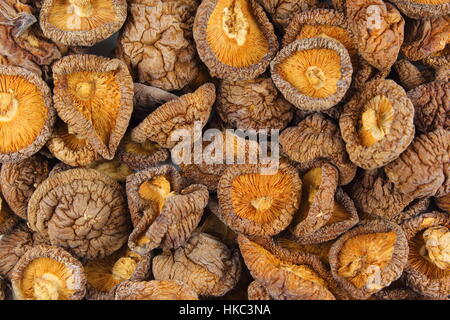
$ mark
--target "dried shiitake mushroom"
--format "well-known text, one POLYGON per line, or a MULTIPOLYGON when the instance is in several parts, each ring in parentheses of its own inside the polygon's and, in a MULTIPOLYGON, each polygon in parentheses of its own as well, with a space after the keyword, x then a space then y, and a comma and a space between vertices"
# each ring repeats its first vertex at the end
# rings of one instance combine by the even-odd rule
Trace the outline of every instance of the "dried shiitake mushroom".
POLYGON ((409 91, 407 95, 413 104, 415 109, 415 116, 414 120, 417 130, 421 132, 425 132, 432 131, 439 128, 443 128, 450 131, 450 81, 433 81, 433 82, 419 86, 413 90, 409 91))
POLYGON ((53 175, 38 186, 29 201, 28 208, 28 219, 31 229, 38 232, 53 245, 63 247, 78 257, 90 259, 105 257, 117 250, 126 242, 129 230, 129 217, 124 190, 116 181, 104 174, 94 169, 80 169, 67 170, 53 175))
POLYGON ((355 72, 354 72, 352 85, 349 91, 351 93, 355 91, 362 91, 368 81, 379 80, 385 79, 389 76, 391 69, 389 68, 383 70, 379 70, 371 65, 359 55, 359 59, 356 60, 357 67, 355 72))
POLYGON ((115 294, 115 300, 198 300, 198 294, 190 288, 184 282, 173 280, 153 280, 151 281, 127 281, 119 285, 115 294))
POLYGON ((359 222, 359 217, 352 199, 339 188, 334 195, 333 207, 331 215, 322 227, 313 232, 308 233, 295 237, 297 241, 303 244, 307 244, 322 243, 334 239, 354 226, 359 222))
POLYGON ((272 78, 277 87, 288 101, 301 110, 314 111, 321 111, 329 109, 335 105, 343 98, 349 87, 351 82, 353 69, 347 49, 338 41, 331 38, 317 37, 297 40, 284 47, 270 63, 272 78))
POLYGON ((292 119, 293 113, 292 105, 284 99, 278 91, 270 78, 258 78, 253 80, 237 81, 231 81, 223 80, 218 89, 216 104, 217 111, 221 119, 226 123, 233 127, 245 130, 274 129, 282 129, 286 127, 292 119))
POLYGON ((283 47, 296 40, 315 37, 332 38, 342 43, 352 58, 357 52, 356 47, 353 42, 351 32, 344 14, 338 11, 329 9, 315 9, 296 14, 290 22, 282 41, 283 47))
POLYGON ((400 225, 401 224, 406 220, 410 218, 414 217, 422 213, 427 212, 430 205, 431 199, 432 198, 418 198, 420 199, 416 199, 409 204, 403 211, 394 216, 388 219, 400 225))
POLYGON ((394 289, 386 288, 374 294, 372 297, 373 298, 377 300, 422 300, 423 296, 413 291, 414 290, 403 288, 405 289, 394 289))
POLYGON ((430 17, 435 17, 450 14, 450 3, 446 0, 391 0, 403 13, 409 17, 416 19, 422 19, 430 17))
POLYGON ((79 300, 84 297, 86 290, 86 278, 81 263, 64 250, 60 248, 51 246, 39 245, 27 251, 20 259, 15 266, 12 274, 11 281, 15 299, 20 300, 79 300))
POLYGON ((91 46, 111 36, 122 27, 127 15, 127 4, 126 0, 45 0, 40 11, 40 25, 45 36, 56 42, 72 46, 91 46))
POLYGON ((355 298, 360 299, 367 299, 373 294, 388 286, 400 277, 407 262, 408 252, 408 245, 406 237, 402 229, 397 225, 386 220, 377 219, 363 221, 354 228, 344 234, 332 245, 329 255, 331 270, 333 276, 347 292, 355 298))
POLYGON ((133 173, 133 172, 128 165, 122 162, 117 158, 112 159, 114 160, 100 160, 91 164, 86 167, 97 170, 107 175, 113 179, 119 182, 125 182, 127 177, 133 173))
POLYGON ((321 115, 316 113, 307 117, 296 126, 285 129, 280 136, 280 143, 285 154, 294 161, 299 162, 302 167, 311 168, 315 165, 318 160, 326 159, 336 166, 339 172, 339 186, 346 185, 352 181, 356 173, 356 166, 349 160, 348 155, 345 149, 345 144, 340 135, 338 127, 330 120, 321 115))
POLYGON ((68 133, 75 134, 77 138, 86 139, 91 147, 105 159, 112 159, 119 144, 128 126, 133 107, 133 83, 129 72, 124 63, 117 59, 112 59, 91 55, 70 55, 61 59, 53 65, 54 87, 54 99, 55 107, 61 119, 68 124, 68 133))
POLYGON ((238 235, 238 239, 239 247, 243 256, 245 263, 253 277, 263 285, 271 296, 276 299, 289 300, 335 300, 335 297, 330 290, 329 285, 329 275, 324 264, 316 256, 307 254, 298 254, 292 259, 286 259, 280 258, 256 242, 254 242, 242 235, 238 235))
POLYGON ((450 193, 447 193, 447 194, 441 197, 436 198, 435 201, 438 207, 448 213, 450 213, 450 193))
POLYGON ((260 5, 254 0, 205 0, 199 5, 195 18, 193 29, 193 33, 200 59, 204 62, 212 76, 232 81, 253 79, 264 72, 278 49, 278 42, 272 25, 260 5))
POLYGON ((13 212, 8 205, 0 191, 0 236, 3 235, 8 234, 20 220, 13 212))
POLYGON ((2 165, 0 175, 0 183, 3 196, 11 209, 15 214, 24 219, 27 219, 27 208, 28 202, 37 186, 48 177, 50 170, 50 164, 43 156, 35 155, 27 159, 13 163, 7 163, 2 165))
POLYGON ((250 284, 247 289, 247 292, 248 300, 273 300, 269 293, 268 293, 266 288, 260 283, 256 280, 255 280, 250 283, 250 284))
POLYGON ((196 123, 200 123, 202 128, 205 125, 209 118, 214 101, 216 97, 214 84, 208 83, 203 85, 194 92, 186 94, 177 99, 168 102, 162 105, 143 120, 137 127, 132 130, 131 135, 132 140, 139 143, 144 143, 148 140, 156 142, 161 146, 169 149, 175 146, 179 138, 177 134, 186 132, 190 134, 196 123))
POLYGON ((346 3, 346 15, 348 23, 352 31, 353 38, 359 53, 363 58, 373 66, 380 70, 388 69, 393 65, 396 60, 404 39, 404 28, 405 22, 399 11, 392 5, 381 0, 348 0, 346 3))
POLYGON ((157 163, 166 161, 169 157, 169 152, 167 149, 160 147, 157 143, 149 141, 142 143, 133 142, 126 136, 121 144, 118 149, 118 156, 120 160, 124 163, 130 168, 135 171, 143 170, 150 167, 155 166, 157 163))
POLYGON ((435 130, 418 136, 407 149, 398 159, 385 166, 384 170, 388 178, 401 193, 410 195, 416 198, 431 196, 439 196, 450 192, 450 131, 443 129, 437 129, 435 130))
POLYGON ((399 78, 400 82, 406 91, 411 90, 425 83, 429 82, 430 79, 427 77, 426 73, 421 70, 411 62, 405 59, 399 59, 393 66, 393 67, 397 74, 399 78))
POLYGON ((375 80, 366 84, 363 91, 355 95, 349 103, 345 105, 339 120, 339 124, 342 137, 346 144, 346 149, 352 162, 361 167, 368 170, 381 167, 394 160, 405 150, 414 138, 414 107, 403 88, 391 80, 375 80))
POLYGON ((173 251, 167 250, 155 257, 152 262, 152 266, 153 274, 156 280, 178 280, 183 282, 200 296, 207 297, 219 297, 224 295, 235 286, 239 278, 241 270, 241 265, 238 250, 230 250, 226 245, 219 241, 214 237, 205 233, 194 233, 188 241, 181 247, 173 251))
POLYGON ((87 261, 83 266, 87 281, 87 291, 86 298, 94 300, 107 300, 114 299, 114 295, 119 285, 123 282, 130 280, 141 281, 147 279, 151 272, 150 268, 152 255, 141 256, 124 247, 111 255, 100 259, 95 259, 87 261))
POLYGON ((436 298, 447 298, 450 294, 450 223, 450 215, 438 212, 430 212, 418 216, 405 221, 402 225, 408 239, 409 247, 408 265, 405 268, 405 274, 406 284, 415 291, 426 296, 436 298))
POLYGON ((230 166, 223 174, 219 182, 217 193, 219 204, 218 217, 234 231, 250 235, 271 236, 280 233, 291 223, 294 213, 299 209, 302 186, 302 182, 295 168, 286 163, 281 163, 277 171, 271 174, 265 174, 263 166, 251 165, 230 166))
POLYGON ((331 164, 325 163, 320 166, 311 169, 301 176, 302 182, 302 195, 299 209, 294 215, 290 228, 290 230, 295 236, 300 237, 306 236, 319 230, 331 217, 333 213, 334 201, 334 194, 336 190, 338 181, 338 170, 331 164))
POLYGON ((48 86, 42 79, 32 72, 19 67, 0 65, 0 162, 14 162, 22 160, 29 157, 41 149, 49 138, 56 118, 56 113, 53 107, 51 99, 51 92, 48 86))
POLYGON ((197 0, 157 0, 153 1, 131 0, 129 4, 129 12, 127 20, 118 40, 117 54, 129 67, 136 81, 167 90, 179 90, 193 82, 199 73, 199 63, 196 53, 192 32, 194 17, 198 4, 197 0))

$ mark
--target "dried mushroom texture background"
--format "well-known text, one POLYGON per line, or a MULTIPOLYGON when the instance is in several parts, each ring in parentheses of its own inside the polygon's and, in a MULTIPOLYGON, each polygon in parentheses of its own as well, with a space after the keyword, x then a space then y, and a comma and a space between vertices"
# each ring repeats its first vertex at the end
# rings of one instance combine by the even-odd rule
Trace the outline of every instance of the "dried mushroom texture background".
POLYGON ((430 196, 447 194, 450 190, 449 170, 450 170, 449 160, 450 154, 450 131, 442 129, 438 129, 431 132, 417 136, 405 152, 401 154, 399 158, 386 166, 384 170, 388 178, 402 194, 411 194, 415 198, 430 196))
POLYGON ((16 216, 9 206, 5 200, 3 195, 0 192, 0 236, 3 235, 10 233, 11 231, 14 227, 19 221, 20 220, 18 216, 16 216))
POLYGON ((441 210, 445 211, 450 214, 450 193, 447 193, 447 194, 441 197, 436 198, 435 201, 437 205, 441 210))
POLYGON ((417 292, 428 297, 435 298, 447 298, 450 293, 450 264, 449 260, 450 222, 450 218, 448 214, 437 212, 429 212, 407 220, 402 225, 408 239, 409 249, 408 263, 405 269, 405 274, 406 284, 417 292))
POLYGON ((191 83, 199 73, 199 64, 192 35, 192 28, 195 14, 198 4, 197 0, 130 0, 129 5, 129 12, 126 24, 121 32, 117 49, 117 54, 129 67, 137 81, 168 90, 179 90, 191 83))
POLYGON ((64 250, 57 247, 43 245, 39 245, 27 251, 20 259, 13 269, 11 280, 14 296, 15 299, 22 300, 79 300, 84 297, 86 290, 86 278, 81 263, 64 250))
POLYGON ((219 204, 218 217, 234 231, 250 235, 261 236, 272 236, 281 232, 291 223, 294 213, 299 209, 302 186, 302 182, 295 168, 285 163, 281 163, 275 174, 270 175, 264 174, 262 166, 252 165, 245 165, 230 167, 224 172, 219 182, 217 193, 219 204))
POLYGON ((380 219, 372 219, 370 220, 365 220, 339 238, 331 247, 329 255, 331 270, 333 276, 348 293, 355 298, 360 299, 366 299, 375 293, 388 286, 400 277, 407 262, 408 250, 408 243, 404 232, 399 226, 391 222, 380 219))
POLYGON ((115 300, 198 300, 198 294, 181 281, 163 280, 153 280, 151 281, 127 281, 120 285, 116 291, 115 300))
POLYGON ((51 39, 55 42, 71 46, 91 46, 109 37, 121 28, 127 16, 127 0, 45 0, 41 9, 39 18, 41 27, 43 32, 46 37, 51 39))
POLYGON ((254 0, 205 0, 199 5, 195 18, 193 30, 197 51, 200 58, 208 68, 211 76, 233 81, 253 79, 263 73, 278 50, 278 43, 273 27, 261 6, 254 0))
POLYGON ((339 174, 339 185, 346 185, 352 181, 356 173, 356 166, 349 160, 348 155, 345 149, 345 144, 339 133, 339 128, 330 120, 319 114, 314 114, 307 117, 296 126, 285 129, 280 136, 280 142, 283 152, 291 159, 297 162, 302 166, 310 168, 318 160, 326 159, 332 163, 338 168, 339 174))
POLYGON ((156 280, 177 280, 183 282, 200 296, 207 297, 220 297, 224 295, 234 287, 238 281, 241 271, 241 265, 238 250, 230 250, 226 245, 219 241, 214 237, 205 233, 194 233, 185 245, 173 251, 167 250, 155 257, 152 262, 152 266, 153 274, 156 280))
POLYGON ((11 163, 7 163, 2 165, 0 173, 0 184, 2 188, 2 194, 11 209, 17 215, 23 219, 27 219, 27 210, 28 202, 36 188, 40 184, 48 177, 50 170, 50 164, 43 156, 35 155, 19 162, 11 163))
POLYGON ((195 92, 186 94, 175 100, 170 101, 162 105, 148 116, 135 128, 131 131, 131 139, 136 142, 140 143, 144 143, 148 140, 158 143, 161 146, 169 149, 174 147, 180 137, 176 135, 182 133, 191 132, 196 122, 200 123, 202 128, 207 123, 216 97, 214 84, 208 83, 198 88, 195 92))
POLYGON ((301 110, 312 111, 321 111, 329 109, 335 105, 343 98, 349 87, 351 82, 353 69, 349 54, 345 47, 338 41, 330 38, 317 37, 305 39, 297 40, 284 47, 270 63, 272 78, 277 87, 288 101, 301 110))
POLYGON ((158 163, 166 161, 169 158, 170 154, 168 150, 158 145, 157 143, 149 141, 142 143, 133 142, 129 136, 125 136, 121 144, 118 148, 118 158, 131 169, 135 171, 143 170, 150 167, 157 165, 158 163))
POLYGON ((391 0, 403 13, 409 17, 416 19, 422 19, 430 17, 436 17, 448 14, 450 13, 450 3, 446 0, 391 0))
POLYGON ((86 139, 91 147, 104 158, 112 159, 121 140, 127 129, 133 108, 133 83, 130 75, 124 63, 117 59, 112 59, 91 55, 71 55, 61 59, 53 65, 54 83, 54 103, 60 117, 68 126, 68 133, 73 134, 80 139, 86 139))
POLYGON ((399 11, 392 5, 381 0, 348 0, 346 3, 346 14, 350 28, 352 29, 354 37, 354 41, 358 49, 359 54, 372 65, 380 70, 388 69, 392 66, 397 58, 399 51, 404 39, 404 28, 405 22, 399 11))
POLYGON ((433 82, 419 86, 413 90, 408 92, 408 96, 415 108, 415 116, 414 120, 417 130, 421 132, 428 132, 440 128, 450 130, 450 81, 433 81, 433 82))
POLYGON ((293 118, 293 109, 291 104, 285 100, 278 91, 270 78, 258 78, 253 80, 239 81, 231 81, 223 80, 218 89, 216 104, 217 111, 222 120, 233 127, 245 130, 274 129, 283 130, 293 118))
POLYGON ((0 162, 14 162, 26 159, 41 149, 49 138, 51 134, 55 120, 56 114, 51 101, 51 91, 45 82, 34 73, 20 67, 0 65, 0 162))
POLYGON ((343 139, 346 143, 346 149, 352 162, 365 169, 373 169, 381 167, 394 160, 405 150, 414 138, 414 108, 404 89, 391 80, 377 80, 367 83, 362 92, 355 95, 352 99, 344 108, 339 120, 340 129, 343 139))
POLYGON ((272 300, 272 298, 269 293, 268 293, 266 288, 260 283, 258 281, 254 280, 255 281, 252 281, 248 287, 247 292, 248 300, 272 300))
POLYGON ((62 57, 59 47, 43 37, 38 25, 36 17, 34 15, 33 8, 28 5, 21 2, 17 3, 14 1, 3 1, 0 5, 0 32, 1 36, 0 53, 0 60, 1 64, 20 66, 26 69, 34 72, 40 76, 42 75, 41 67, 46 67, 56 60, 62 57))
POLYGON ((123 189, 115 180, 96 170, 79 168, 65 171, 53 175, 39 185, 29 201, 28 208, 28 221, 32 229, 38 232, 53 245, 63 247, 78 257, 91 259, 105 257, 117 250, 125 243, 130 229, 129 214, 126 204, 125 193, 123 189))

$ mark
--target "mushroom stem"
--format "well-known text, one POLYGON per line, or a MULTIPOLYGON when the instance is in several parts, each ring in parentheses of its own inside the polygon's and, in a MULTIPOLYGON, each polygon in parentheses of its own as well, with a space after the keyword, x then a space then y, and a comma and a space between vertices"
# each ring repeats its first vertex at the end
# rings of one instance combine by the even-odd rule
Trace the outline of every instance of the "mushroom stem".
POLYGON ((95 91, 95 83, 91 82, 81 82, 77 84, 76 89, 77 94, 80 99, 85 100, 89 99, 94 93, 95 91))
POLYGON ((240 47, 245 44, 247 34, 248 34, 249 25, 242 10, 241 4, 235 0, 230 6, 223 9, 222 23, 222 27, 224 32, 228 38, 235 40, 240 47))
POLYGON ((93 11, 93 6, 91 0, 69 0, 70 4, 74 7, 75 14, 81 17, 88 17, 92 15, 93 11))
POLYGON ((306 76, 309 82, 315 89, 319 89, 325 86, 325 75, 323 71, 319 67, 315 66, 310 66, 306 71, 306 76))
POLYGON ((2 122, 6 122, 11 120, 14 118, 18 111, 19 103, 17 99, 15 97, 12 91, 11 91, 7 93, 0 93, 0 121, 2 122))
POLYGON ((58 300, 59 296, 60 296, 59 292, 61 288, 61 283, 60 279, 56 276, 50 273, 45 273, 40 277, 36 278, 34 282, 34 296, 39 300, 58 300))
POLYGON ((251 203, 253 207, 257 210, 262 211, 269 209, 271 207, 273 200, 271 197, 267 196, 265 197, 260 197, 256 199, 251 200, 251 203))
POLYGON ((366 105, 366 109, 361 116, 361 126, 360 133, 362 145, 368 147, 381 140, 388 134, 393 117, 393 112, 392 105, 388 98, 378 95, 371 99, 366 105))

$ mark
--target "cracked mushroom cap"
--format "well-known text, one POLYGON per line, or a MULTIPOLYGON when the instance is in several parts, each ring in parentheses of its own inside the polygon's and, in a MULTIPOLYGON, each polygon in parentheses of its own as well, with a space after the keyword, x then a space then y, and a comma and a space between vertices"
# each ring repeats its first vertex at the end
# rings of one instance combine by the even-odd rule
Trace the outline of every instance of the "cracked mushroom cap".
POLYGON ((127 281, 119 285, 116 291, 115 300, 198 300, 198 294, 181 281, 171 280, 152 280, 150 281, 127 281))
POLYGON ((351 83, 353 70, 349 55, 346 49, 339 41, 328 38, 316 37, 305 39, 297 40, 284 47, 270 63, 272 78, 275 84, 286 99, 299 109, 309 111, 321 111, 329 109, 341 101, 348 89, 351 83))
POLYGON ((282 129, 286 127, 292 119, 293 115, 293 109, 291 104, 285 100, 278 91, 270 78, 258 78, 253 80, 237 81, 231 81, 223 80, 218 89, 216 104, 217 111, 221 119, 226 123, 233 127, 245 130, 274 129, 282 129))
POLYGON ((157 165, 158 163, 166 161, 169 158, 170 154, 168 150, 159 146, 156 142, 147 141, 143 143, 132 142, 129 136, 125 136, 123 143, 119 147, 118 152, 118 156, 121 162, 125 163, 128 167, 135 171, 139 171, 157 165))
POLYGON ((39 245, 29 250, 22 256, 13 269, 11 280, 15 300, 79 300, 84 297, 86 290, 86 278, 81 263, 64 250, 57 247, 43 245, 39 245))
POLYGON ((292 259, 281 258, 271 252, 263 246, 251 240, 240 234, 238 237, 238 242, 241 253, 248 268, 253 277, 262 284, 273 298, 280 300, 335 300, 336 298, 329 289, 328 279, 329 275, 324 265, 316 256, 304 254, 298 254, 292 259))
POLYGON ((105 159, 112 159, 121 140, 128 126, 133 108, 133 83, 128 70, 122 61, 98 56, 81 54, 67 56, 61 59, 53 65, 54 87, 54 103, 59 116, 68 126, 67 132, 74 135, 79 139, 86 139, 89 145, 105 159))
POLYGON ((302 182, 302 195, 299 209, 294 215, 290 228, 291 233, 300 238, 314 233, 326 224, 333 214, 334 196, 337 187, 338 179, 338 170, 331 164, 325 163, 320 166, 311 169, 301 176, 302 182))
POLYGON ((405 268, 405 272, 406 284, 415 291, 429 297, 438 298, 447 298, 450 294, 450 215, 436 211, 419 215, 408 220, 403 223, 402 227, 406 234, 410 248, 408 259, 408 263, 405 268))
POLYGON ((379 168, 396 159, 408 146, 414 138, 414 106, 406 95, 404 89, 391 80, 376 80, 367 83, 363 91, 355 96, 344 108, 339 120, 339 124, 342 137, 346 144, 346 149, 352 162, 367 170, 379 168))
POLYGON ((142 281, 148 278, 151 273, 151 263, 152 255, 142 256, 133 252, 125 246, 123 248, 104 258, 89 260, 83 265, 87 281, 87 291, 86 298, 90 300, 112 300, 119 285, 124 282, 129 280, 136 281, 142 281))
POLYGON ((321 243, 332 240, 347 231, 359 222, 359 217, 352 199, 341 189, 339 187, 334 195, 333 207, 331 215, 322 227, 313 232, 298 236, 297 235, 295 240, 303 244, 308 244, 321 243))
POLYGON ((0 175, 0 184, 2 188, 2 193, 4 198, 13 212, 23 219, 27 219, 27 210, 28 202, 36 188, 40 184, 48 177, 50 170, 50 164, 43 156, 35 155, 27 159, 13 163, 7 163, 2 165, 0 175))
POLYGON ((353 40, 358 49, 358 53, 369 63, 376 68, 380 70, 385 70, 390 68, 395 62, 404 38, 404 28, 405 22, 399 11, 392 5, 381 0, 354 0, 346 2, 346 14, 351 31, 352 29, 353 40))
POLYGON ((280 143, 285 154, 291 159, 299 163, 303 167, 312 168, 318 160, 326 159, 336 166, 339 172, 339 180, 338 184, 341 186, 350 183, 353 179, 356 173, 356 166, 349 160, 348 155, 345 149, 345 144, 340 135, 339 128, 330 120, 317 113, 308 116, 296 126, 285 129, 280 135, 280 143))
POLYGON ((204 0, 198 8, 194 23, 193 32, 199 57, 204 62, 212 76, 232 81, 253 79, 264 72, 278 49, 278 42, 272 25, 260 5, 254 0, 204 0))
POLYGON ((206 83, 197 89, 195 92, 186 94, 177 99, 167 102, 155 110, 148 116, 135 128, 131 132, 131 139, 136 142, 140 143, 144 143, 148 140, 155 142, 165 148, 172 148, 177 144, 178 134, 182 135, 191 134, 192 129, 200 123, 201 129, 207 123, 216 97, 214 84, 210 83, 206 83))
POLYGON ((236 286, 240 276, 241 270, 241 264, 238 250, 230 250, 226 245, 219 241, 214 237, 205 233, 194 233, 188 241, 182 246, 174 250, 165 250, 161 254, 154 257, 152 269, 155 280, 178 280, 183 282, 200 296, 207 297, 221 297, 236 286))
POLYGON ((29 157, 39 151, 50 137, 56 117, 56 113, 53 107, 51 99, 51 91, 45 82, 38 76, 34 73, 20 67, 0 65, 0 162, 16 162, 29 157))
POLYGON ((408 97, 414 105, 415 111, 415 115, 414 120, 417 130, 421 132, 428 132, 440 128, 450 130, 450 81, 433 81, 433 82, 419 86, 407 93, 408 97))
POLYGON ((96 43, 108 38, 121 28, 125 21, 127 16, 127 4, 126 0, 45 0, 41 9, 39 19, 42 30, 45 36, 51 39, 55 42, 71 46, 92 46, 96 43))
POLYGON ((52 175, 37 187, 28 204, 28 219, 31 229, 38 232, 53 245, 63 247, 78 257, 90 259, 106 257, 123 246, 126 241, 130 227, 128 210, 126 204, 125 193, 123 189, 115 180, 96 170, 79 168, 68 170, 52 175))
POLYGON ((450 131, 442 129, 438 129, 431 132, 426 133, 416 137, 406 151, 401 154, 399 158, 384 167, 384 170, 388 178, 395 186, 395 188, 404 194, 409 194, 415 198, 444 195, 450 191, 450 131))
POLYGON ((446 0, 391 0, 404 14, 411 18, 418 19, 422 19, 430 17, 436 17, 446 15, 450 13, 450 3, 446 0))
POLYGON ((375 293, 388 286, 400 277, 407 262, 408 250, 408 245, 406 237, 402 229, 397 225, 386 220, 379 219, 363 220, 354 228, 342 235, 332 246, 329 253, 329 258, 331 269, 333 276, 348 293, 355 298, 360 299, 366 299, 375 293))
POLYGON ((291 223, 294 214, 299 208, 301 196, 302 182, 296 169, 287 163, 281 163, 277 171, 271 174, 264 174, 262 166, 254 165, 244 165, 229 167, 222 176, 219 182, 217 193, 219 204, 218 217, 234 231, 250 235, 261 236, 271 236, 281 232, 291 223))

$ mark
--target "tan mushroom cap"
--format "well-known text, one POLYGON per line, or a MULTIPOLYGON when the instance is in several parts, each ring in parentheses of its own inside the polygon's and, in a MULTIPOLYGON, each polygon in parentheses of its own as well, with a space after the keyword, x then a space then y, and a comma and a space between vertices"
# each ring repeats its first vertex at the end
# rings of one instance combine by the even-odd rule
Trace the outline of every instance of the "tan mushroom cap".
POLYGON ((152 280, 150 281, 127 281, 120 285, 116 291, 115 300, 198 300, 198 294, 181 281, 165 280, 152 280))
POLYGON ((51 91, 45 82, 38 76, 34 73, 20 67, 0 65, 0 162, 15 162, 29 157, 41 149, 49 138, 51 134, 56 117, 56 113, 53 107, 51 99, 51 91))
POLYGON ((397 225, 386 220, 378 219, 362 220, 356 227, 345 233, 332 245, 329 254, 329 258, 331 269, 333 276, 344 289, 353 297, 359 299, 366 299, 375 293, 388 286, 400 277, 407 262, 408 246, 406 237, 402 229, 397 225))
POLYGON ((15 215, 8 205, 0 191, 0 235, 8 234, 14 227, 19 221, 19 217, 15 215))
POLYGON ((135 128, 131 132, 131 139, 136 142, 140 143, 144 143, 148 140, 156 142, 161 146, 169 149, 175 146, 179 138, 176 134, 181 134, 187 131, 190 135, 195 125, 200 124, 201 128, 207 123, 216 97, 214 84, 210 83, 206 83, 197 89, 195 92, 186 94, 177 99, 168 102, 159 107, 148 116, 135 128))
POLYGON ((248 300, 273 300, 272 298, 262 284, 260 283, 256 280, 253 280, 249 285, 247 289, 247 292, 248 300))
POLYGON ((260 5, 254 0, 206 0, 201 3, 197 11, 193 28, 194 38, 199 56, 208 68, 211 75, 220 78, 230 80, 246 80, 253 79, 264 72, 278 49, 278 42, 274 32, 273 27, 260 5))
POLYGON ((11 279, 15 299, 24 300, 79 300, 84 297, 86 290, 86 278, 81 263, 64 250, 57 247, 43 245, 39 245, 29 250, 23 255, 15 266, 13 272, 11 279))
POLYGON ((437 206, 441 209, 447 212, 448 213, 450 213, 450 193, 447 194, 441 197, 435 199, 437 206))
POLYGON ((112 159, 121 140, 128 126, 133 108, 133 83, 129 72, 124 63, 117 59, 113 59, 92 55, 68 55, 53 65, 54 89, 54 103, 60 117, 68 126, 68 133, 74 133, 79 138, 86 139, 91 147, 105 159, 112 159))
POLYGON ((111 160, 100 160, 90 164, 87 168, 94 169, 103 173, 107 175, 113 179, 119 182, 125 182, 127 177, 133 173, 133 172, 126 163, 124 163, 117 158, 117 157, 111 160))
POLYGON ((126 0, 45 0, 40 11, 40 25, 45 36, 56 42, 71 46, 91 46, 107 38, 112 35, 121 28, 126 19, 127 13, 127 4, 126 0))
POLYGON ((411 18, 418 19, 422 19, 426 18, 446 15, 450 13, 450 3, 446 0, 392 0, 393 3, 406 15, 411 18))

